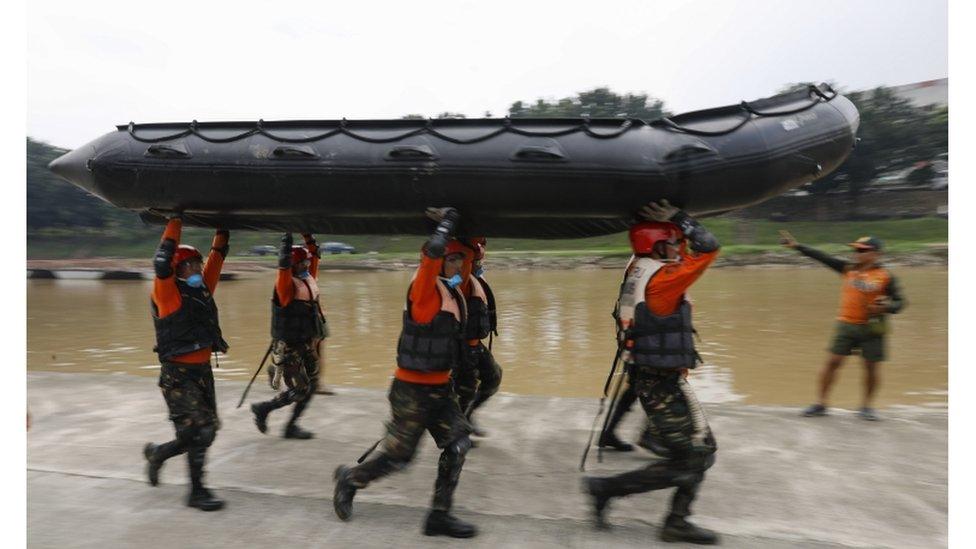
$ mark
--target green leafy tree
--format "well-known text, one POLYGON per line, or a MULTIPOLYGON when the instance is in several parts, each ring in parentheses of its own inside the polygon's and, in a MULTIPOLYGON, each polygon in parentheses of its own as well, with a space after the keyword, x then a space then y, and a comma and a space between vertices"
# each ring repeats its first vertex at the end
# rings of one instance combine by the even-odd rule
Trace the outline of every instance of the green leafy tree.
POLYGON ((513 118, 535 117, 554 118, 589 116, 595 118, 601 117, 620 118, 628 117, 649 120, 657 119, 671 114, 664 109, 664 102, 644 94, 618 94, 605 87, 578 93, 575 97, 568 97, 552 101, 537 99, 534 104, 529 105, 521 101, 514 102, 509 109, 508 115, 513 118))
POLYGON ((909 100, 898 96, 890 88, 880 87, 873 90, 845 94, 857 107, 861 118, 858 132, 859 142, 843 165, 827 177, 811 185, 810 192, 825 192, 842 184, 846 185, 848 191, 856 200, 866 187, 882 173, 907 168, 923 161, 930 161, 948 149, 948 108, 917 107, 909 100))
POLYGON ((81 227, 105 229, 117 226, 139 227, 142 223, 134 213, 114 207, 83 190, 55 176, 47 167, 50 162, 68 151, 27 137, 27 230, 81 227))

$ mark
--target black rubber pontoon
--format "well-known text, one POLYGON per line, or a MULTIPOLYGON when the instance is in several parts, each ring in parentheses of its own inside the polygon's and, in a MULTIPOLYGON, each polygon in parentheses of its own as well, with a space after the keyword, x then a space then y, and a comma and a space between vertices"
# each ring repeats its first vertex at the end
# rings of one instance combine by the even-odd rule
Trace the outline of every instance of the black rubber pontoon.
POLYGON ((345 234, 427 234, 431 227, 422 214, 426 207, 454 206, 462 212, 462 232, 490 236, 549 238, 584 237, 626 230, 639 206, 664 197, 695 215, 715 214, 754 204, 828 174, 843 162, 854 146, 859 117, 852 103, 823 84, 790 94, 646 122, 638 119, 484 119, 169 123, 121 125, 114 131, 53 161, 49 167, 58 175, 117 206, 140 212, 149 221, 162 221, 169 212, 183 211, 186 224, 210 227, 345 234))

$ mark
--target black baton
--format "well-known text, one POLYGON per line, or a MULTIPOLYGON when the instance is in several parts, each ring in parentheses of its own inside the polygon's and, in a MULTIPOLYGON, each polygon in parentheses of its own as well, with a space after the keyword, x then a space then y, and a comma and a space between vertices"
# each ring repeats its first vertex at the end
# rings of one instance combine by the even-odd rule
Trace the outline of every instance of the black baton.
POLYGON ((236 408, 240 408, 242 405, 248 393, 256 378, 262 370, 265 363, 273 348, 274 340, 272 340, 263 358, 262 359, 258 368, 245 389, 238 404, 236 408))

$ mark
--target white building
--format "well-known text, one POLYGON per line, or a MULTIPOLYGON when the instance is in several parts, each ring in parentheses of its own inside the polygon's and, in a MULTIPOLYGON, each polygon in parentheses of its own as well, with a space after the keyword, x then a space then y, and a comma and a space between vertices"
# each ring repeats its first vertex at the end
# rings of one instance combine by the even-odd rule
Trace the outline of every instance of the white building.
POLYGON ((897 96, 910 100, 917 107, 929 105, 944 106, 948 106, 948 78, 938 79, 890 87, 897 96))

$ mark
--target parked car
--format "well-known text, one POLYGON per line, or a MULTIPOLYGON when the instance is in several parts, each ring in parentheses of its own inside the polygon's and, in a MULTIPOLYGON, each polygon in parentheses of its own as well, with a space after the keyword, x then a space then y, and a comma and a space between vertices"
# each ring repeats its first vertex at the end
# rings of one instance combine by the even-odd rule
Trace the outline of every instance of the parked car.
POLYGON ((347 253, 352 254, 356 253, 356 249, 352 246, 342 242, 326 242, 321 245, 320 250, 325 253, 336 254, 347 253))
POLYGON ((277 247, 270 245, 261 245, 259 246, 252 246, 249 251, 249 254, 252 255, 263 256, 277 253, 277 247))

